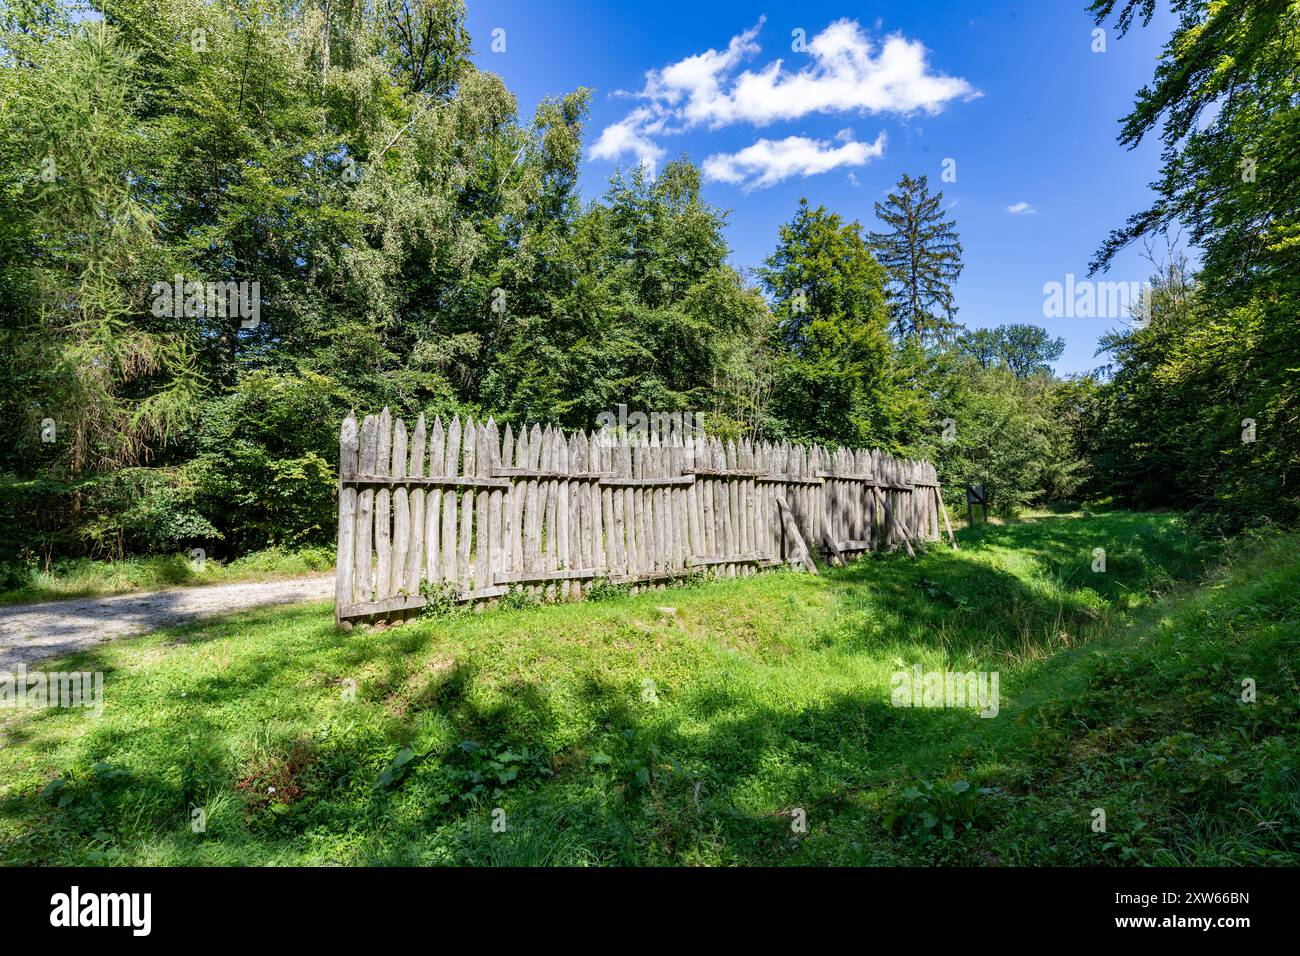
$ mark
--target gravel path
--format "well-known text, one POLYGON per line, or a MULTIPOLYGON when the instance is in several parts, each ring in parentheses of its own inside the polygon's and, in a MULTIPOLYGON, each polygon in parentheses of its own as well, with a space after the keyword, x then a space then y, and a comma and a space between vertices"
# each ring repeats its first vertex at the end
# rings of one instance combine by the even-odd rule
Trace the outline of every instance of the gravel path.
POLYGON ((277 581, 201 586, 105 597, 64 600, 0 607, 0 672, 47 657, 58 656, 108 640, 138 634, 218 614, 263 606, 314 601, 333 597, 335 578, 331 575, 277 581))

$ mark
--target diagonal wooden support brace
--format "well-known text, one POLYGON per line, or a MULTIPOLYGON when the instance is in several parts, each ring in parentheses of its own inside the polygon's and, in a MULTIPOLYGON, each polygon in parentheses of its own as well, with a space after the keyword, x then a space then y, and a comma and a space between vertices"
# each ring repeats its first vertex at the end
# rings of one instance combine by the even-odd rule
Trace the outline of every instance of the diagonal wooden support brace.
POLYGON ((795 550, 791 560, 810 573, 818 574, 816 566, 811 558, 809 550, 798 527, 792 512, 783 496, 778 495, 775 499, 780 512, 787 537, 794 543, 795 550))
POLYGON ((898 529, 902 537, 909 555, 915 560, 916 556, 911 543, 909 533, 905 524, 894 516, 892 510, 878 488, 873 488, 876 499, 886 514, 898 529))

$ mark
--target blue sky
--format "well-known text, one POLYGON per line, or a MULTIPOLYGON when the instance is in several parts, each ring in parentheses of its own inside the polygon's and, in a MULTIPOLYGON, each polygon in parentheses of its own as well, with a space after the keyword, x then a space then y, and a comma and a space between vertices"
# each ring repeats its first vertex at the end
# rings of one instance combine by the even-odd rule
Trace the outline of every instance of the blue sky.
MULTIPOLYGON (((600 3, 578 0, 470 0, 468 19, 478 66, 502 75, 528 118, 541 98, 585 86, 594 90, 581 173, 585 196, 599 196, 616 164, 632 165, 653 151, 661 162, 683 155, 706 167, 705 199, 730 212, 728 236, 737 268, 756 268, 773 249, 780 224, 790 219, 801 196, 875 229, 874 207, 903 173, 928 174, 932 188, 941 188, 963 243, 965 268, 957 288, 958 319, 971 328, 1030 321, 1067 340, 1058 373, 1087 371, 1105 360, 1094 355, 1098 337, 1122 319, 1043 317, 1044 283, 1084 278, 1091 255, 1110 231, 1147 204, 1158 167, 1157 140, 1129 152, 1115 142, 1119 121, 1150 74, 1174 23, 1166 12, 1121 40, 1108 30, 1104 52, 1094 52, 1093 25, 1080 0, 845 3, 813 0, 797 3, 696 2, 600 3), (941 181, 946 159, 955 160, 955 182, 941 181), (492 52, 495 29, 503 30, 505 52, 492 52), (795 30, 803 30, 804 50, 793 50, 795 30)), ((1139 248, 1118 257, 1106 281, 1144 281, 1152 270, 1139 248)))

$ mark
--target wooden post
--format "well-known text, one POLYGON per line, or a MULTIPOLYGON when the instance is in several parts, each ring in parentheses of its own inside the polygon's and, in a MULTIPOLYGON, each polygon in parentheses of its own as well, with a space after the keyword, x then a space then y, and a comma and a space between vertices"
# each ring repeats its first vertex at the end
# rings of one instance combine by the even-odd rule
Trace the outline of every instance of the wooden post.
MULTIPOLYGON (((374 585, 374 600, 383 600, 391 595, 390 587, 392 566, 391 535, 391 493, 387 486, 380 486, 375 493, 374 524, 374 545, 376 557, 376 575, 374 585)), ((383 478, 391 476, 391 460, 393 433, 391 411, 385 406, 378 420, 378 450, 375 470, 370 473, 383 478)))
MULTIPOLYGON (((357 529, 355 537, 354 562, 354 575, 355 587, 353 601, 366 602, 373 600, 373 553, 372 546, 374 526, 374 489, 364 488, 357 494, 357 529)), ((361 474, 373 476, 378 454, 378 421, 375 415, 367 415, 362 425, 359 469, 361 474)))
POLYGON ((343 423, 340 434, 339 503, 335 592, 336 610, 336 626, 343 623, 342 613, 344 606, 353 602, 356 505, 357 489, 344 483, 355 477, 358 463, 358 432, 355 412, 351 410, 343 423))
MULTIPOLYGON (((418 594, 423 565, 425 533, 425 502, 426 490, 417 486, 409 495, 410 523, 410 535, 405 570, 406 577, 401 583, 401 587, 409 597, 418 594)), ((426 424, 424 415, 420 413, 412 439, 408 474, 415 479, 424 477, 424 465, 426 454, 426 424)))
MULTIPOLYGON (((395 487, 392 498, 393 520, 393 535, 391 544, 390 573, 386 597, 396 595, 405 585, 407 556, 410 543, 410 525, 409 492, 406 486, 400 484, 395 487)), ((403 479, 407 476, 408 454, 408 438, 404 421, 399 417, 395 422, 390 475, 395 479, 403 479)))
MULTIPOLYGON (((458 504, 454 486, 445 489, 442 498, 442 524, 441 545, 442 569, 440 582, 453 582, 457 580, 457 549, 456 532, 458 512, 458 504)), ((458 415, 453 418, 447 433, 445 455, 443 461, 443 469, 445 477, 454 478, 460 474, 461 444, 461 423, 458 415)))

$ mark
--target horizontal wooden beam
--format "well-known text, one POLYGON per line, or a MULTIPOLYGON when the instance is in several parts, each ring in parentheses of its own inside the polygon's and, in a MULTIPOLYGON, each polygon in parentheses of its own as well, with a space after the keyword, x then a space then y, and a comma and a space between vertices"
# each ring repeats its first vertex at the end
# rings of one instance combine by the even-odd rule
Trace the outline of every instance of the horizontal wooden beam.
MULTIPOLYGON (((353 618, 392 613, 398 611, 418 610, 428 604, 424 595, 397 595, 379 601, 363 602, 345 605, 337 611, 338 618, 353 618)), ((462 602, 503 596, 509 593, 510 588, 506 586, 493 586, 485 588, 458 592, 455 600, 462 602)))
POLYGON ((615 472, 563 472, 551 470, 531 470, 526 468, 498 466, 492 469, 493 477, 554 480, 585 481, 595 481, 615 477, 615 472))
POLYGON ((602 572, 596 569, 578 569, 574 570, 540 571, 504 572, 494 575, 494 581, 498 584, 513 584, 565 580, 589 579, 601 576, 602 572))
POLYGON ((704 477, 737 477, 756 478, 765 476, 769 473, 751 469, 726 469, 697 468, 684 472, 704 477))
POLYGON ((363 602, 346 605, 339 609, 339 616, 344 618, 355 617, 362 617, 399 611, 415 610, 424 606, 427 602, 423 595, 398 595, 377 601, 363 602))
POLYGON ((395 477, 360 475, 354 477, 339 479, 342 487, 362 486, 415 487, 495 488, 508 489, 512 486, 510 480, 467 476, 447 477, 395 477))
POLYGON ((495 469, 492 477, 459 476, 427 477, 404 477, 361 475, 339 479, 342 487, 374 486, 395 487, 511 488, 516 480, 593 481, 607 487, 652 487, 691 486, 698 478, 748 478, 763 484, 822 485, 827 480, 854 482, 888 490, 909 491, 926 487, 939 487, 938 483, 916 482, 910 484, 881 482, 869 477, 840 476, 823 473, 818 477, 777 476, 748 471, 697 471, 671 477, 630 477, 616 476, 611 473, 569 473, 554 471, 530 471, 519 469, 495 469))
POLYGON ((740 564, 774 562, 778 564, 782 563, 779 559, 775 559, 770 555, 759 553, 750 553, 736 556, 710 557, 697 557, 693 556, 689 558, 688 564, 692 566, 704 566, 730 564, 740 564))
POLYGON ((660 571, 656 571, 633 574, 614 574, 609 577, 610 582, 616 584, 634 584, 653 581, 666 580, 688 576, 694 572, 689 568, 660 571))
POLYGON ((823 471, 819 471, 817 476, 823 479, 870 484, 875 484, 879 482, 876 477, 871 475, 844 475, 823 471))
POLYGON ((887 490, 910 491, 918 487, 938 487, 937 483, 920 482, 906 483, 888 482, 882 481, 873 476, 863 476, 839 475, 828 472, 818 472, 819 476, 825 480, 859 483, 868 486, 887 490))
POLYGON ((695 483, 694 476, 682 476, 680 477, 633 478, 626 477, 602 478, 599 482, 600 486, 623 487, 650 487, 689 486, 695 483))
POLYGON ((768 475, 756 479, 756 483, 770 484, 816 485, 819 486, 824 484, 824 479, 816 477, 804 478, 800 478, 768 475))

